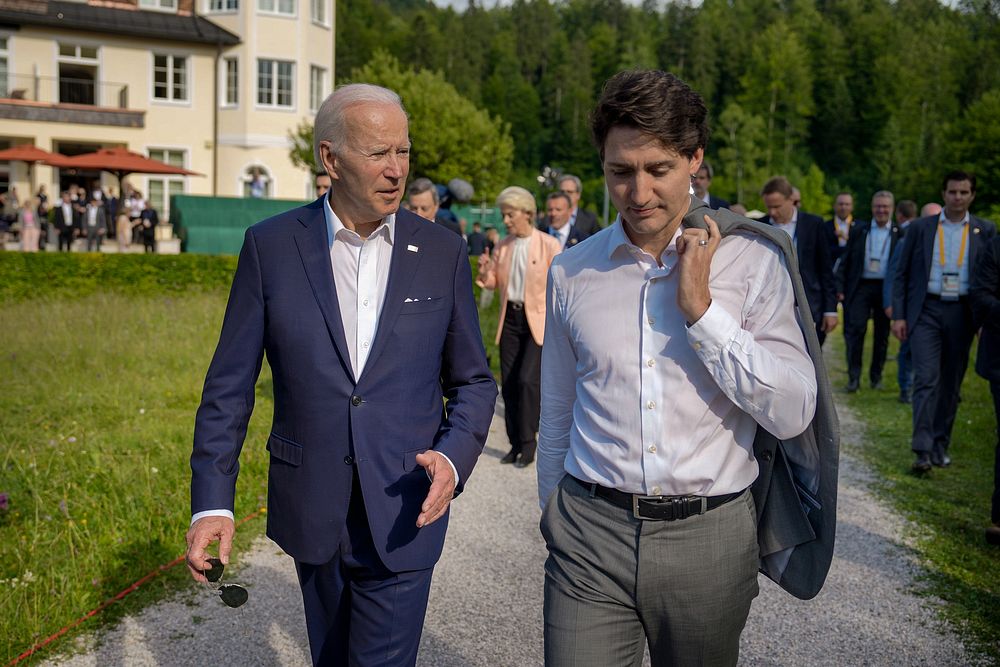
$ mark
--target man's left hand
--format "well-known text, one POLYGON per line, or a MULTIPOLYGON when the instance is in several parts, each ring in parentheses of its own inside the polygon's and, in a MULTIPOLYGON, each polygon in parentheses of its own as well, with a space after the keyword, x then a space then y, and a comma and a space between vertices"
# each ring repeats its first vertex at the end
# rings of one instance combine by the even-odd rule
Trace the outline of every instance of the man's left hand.
POLYGON ((829 334, 833 332, 837 328, 839 321, 838 315, 824 315, 823 318, 822 329, 824 333, 829 334))
POLYGON ((454 495, 456 484, 454 473, 451 465, 443 455, 433 450, 428 450, 416 456, 416 462, 424 468, 431 480, 431 485, 428 493, 422 505, 416 524, 419 528, 429 525, 444 515, 454 495))
POLYGON ((678 269, 679 273, 679 283, 677 297, 678 305, 688 323, 693 324, 699 320, 707 310, 711 302, 711 296, 709 285, 712 258, 721 241, 721 234, 715 221, 706 214, 704 218, 709 230, 694 228, 685 228, 675 243, 679 257, 678 269))

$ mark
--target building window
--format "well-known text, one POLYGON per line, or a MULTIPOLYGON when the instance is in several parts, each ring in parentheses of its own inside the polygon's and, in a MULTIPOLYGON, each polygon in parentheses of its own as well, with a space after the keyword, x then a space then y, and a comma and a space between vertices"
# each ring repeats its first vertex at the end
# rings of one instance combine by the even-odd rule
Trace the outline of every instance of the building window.
POLYGON ((0 37, 0 97, 6 98, 10 95, 8 74, 9 70, 8 59, 9 54, 7 37, 0 37))
POLYGON ((223 106, 237 106, 239 102, 239 66, 237 57, 228 57, 224 59, 224 86, 225 94, 223 106))
POLYGON ((326 96, 326 69, 314 65, 310 67, 310 111, 316 113, 326 96))
POLYGON ((187 57, 165 54, 154 54, 153 91, 153 99, 172 101, 188 101, 188 75, 187 57))
POLYGON ((296 15, 296 5, 295 0, 257 0, 258 5, 258 9, 261 13, 265 13, 292 16, 296 15))
POLYGON ((234 12, 239 10, 239 0, 209 0, 208 10, 211 12, 234 12))
POLYGON ((140 8, 176 12, 177 8, 177 0, 139 0, 139 4, 140 8))
POLYGON ((326 13, 327 4, 327 0, 311 0, 311 17, 313 22, 323 25, 328 25, 327 20, 327 11, 326 13))
MULTIPOLYGON (((147 180, 147 198, 151 205, 158 213, 161 220, 168 221, 170 217, 170 196, 182 194, 186 191, 186 179, 178 176, 150 176, 147 180)), ((186 151, 177 149, 149 149, 148 153, 150 158, 181 168, 185 167, 186 159, 186 151)))
POLYGON ((258 63, 257 82, 257 103, 262 106, 289 108, 293 107, 293 99, 294 63, 286 61, 268 60, 260 59, 258 63))
POLYGON ((265 166, 255 165, 246 169, 241 178, 243 185, 243 196, 250 198, 268 198, 272 196, 272 179, 269 172, 265 166))
POLYGON ((67 103, 93 105, 100 104, 100 99, 98 81, 98 52, 97 47, 68 43, 59 43, 58 65, 59 69, 59 103, 67 103))

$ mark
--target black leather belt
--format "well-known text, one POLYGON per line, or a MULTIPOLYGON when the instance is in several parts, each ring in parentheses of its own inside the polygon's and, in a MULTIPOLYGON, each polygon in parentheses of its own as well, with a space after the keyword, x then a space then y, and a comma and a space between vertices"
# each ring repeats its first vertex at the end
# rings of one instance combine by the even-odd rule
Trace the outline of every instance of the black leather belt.
POLYGON ((642 520, 674 521, 705 513, 727 503, 741 495, 743 491, 730 494, 710 497, 689 495, 685 496, 652 496, 628 493, 581 480, 570 475, 571 479, 582 487, 589 493, 623 509, 630 510, 635 518, 642 520))

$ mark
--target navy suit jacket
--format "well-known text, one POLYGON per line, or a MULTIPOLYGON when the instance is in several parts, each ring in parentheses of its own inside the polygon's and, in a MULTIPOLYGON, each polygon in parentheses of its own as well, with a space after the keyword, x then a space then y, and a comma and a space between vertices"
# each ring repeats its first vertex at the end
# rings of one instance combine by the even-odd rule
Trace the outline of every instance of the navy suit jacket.
MULTIPOLYGON (((836 274, 837 292, 845 295, 845 303, 849 302, 861 281, 863 276, 868 235, 871 229, 872 221, 868 221, 853 226, 851 235, 838 264, 836 274)), ((889 252, 884 269, 888 278, 890 270, 894 267, 893 258, 898 243, 902 237, 902 233, 898 225, 894 222, 890 222, 889 252)))
MULTIPOLYGON (((795 238, 795 246, 801 278, 814 322, 821 323, 823 313, 837 312, 836 288, 829 248, 821 217, 800 211, 797 215, 795 238)), ((770 217, 764 217, 763 222, 773 224, 770 217)))
MULTIPOLYGON (((570 248, 587 238, 576 226, 570 226, 570 229, 563 251, 570 248)), ((546 226, 545 231, 551 235, 556 236, 555 232, 551 226, 546 226)))
POLYGON ((970 300, 975 318, 982 327, 981 331, 975 368, 978 374, 990 381, 1000 381, 1000 236, 995 236, 983 252, 975 275, 970 286, 970 300))
POLYGON ((456 467, 461 485, 467 481, 484 444, 498 391, 486 361, 472 289, 470 264, 462 238, 403 209, 397 212, 389 280, 372 347, 361 377, 354 380, 334 283, 322 199, 254 225, 246 231, 216 352, 208 372, 196 421, 192 459, 192 512, 233 507, 239 455, 254 402, 255 384, 265 353, 273 375, 274 419, 267 446, 270 452, 267 534, 295 559, 307 563, 324 564, 336 553, 346 522, 353 473, 357 472, 377 553, 391 572, 430 568, 438 560, 445 536, 447 516, 419 530, 415 523, 430 482, 414 457, 430 447, 448 456, 456 467))
MULTIPOLYGON (((935 215, 914 220, 908 227, 893 281, 893 320, 906 320, 908 332, 912 332, 921 312, 925 300, 932 263, 935 259, 934 241, 936 237, 939 217, 935 215)), ((997 232, 993 222, 970 215, 969 253, 967 260, 969 269, 970 285, 975 275, 980 257, 986 244, 997 232)))

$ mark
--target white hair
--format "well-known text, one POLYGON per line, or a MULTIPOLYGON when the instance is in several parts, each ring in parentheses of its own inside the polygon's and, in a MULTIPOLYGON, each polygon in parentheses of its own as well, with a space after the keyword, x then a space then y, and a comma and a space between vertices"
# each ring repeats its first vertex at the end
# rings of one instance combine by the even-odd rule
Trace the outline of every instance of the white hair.
POLYGON ((358 83, 345 85, 338 88, 325 99, 317 113, 314 126, 314 156, 318 167, 322 168, 323 164, 321 157, 320 141, 329 141, 334 149, 343 149, 343 140, 347 133, 345 113, 349 108, 360 104, 371 103, 387 104, 396 106, 405 114, 401 99, 397 93, 386 88, 369 84, 358 83))

